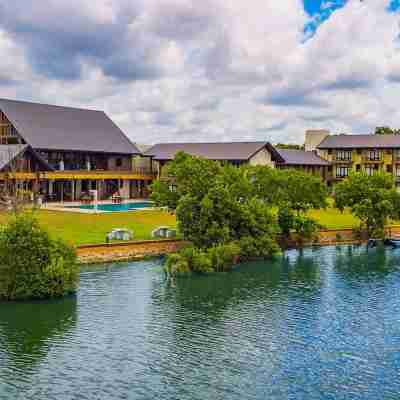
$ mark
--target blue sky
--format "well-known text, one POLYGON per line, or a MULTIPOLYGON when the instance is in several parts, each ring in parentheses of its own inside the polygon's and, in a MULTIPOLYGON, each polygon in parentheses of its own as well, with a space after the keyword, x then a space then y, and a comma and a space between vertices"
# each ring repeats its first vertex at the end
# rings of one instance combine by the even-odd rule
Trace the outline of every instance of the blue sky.
POLYGON ((65 1, 43 0, 0 0, 0 97, 4 97, 105 110, 135 142, 179 141, 266 140, 273 142, 303 142, 305 130, 325 128, 335 132, 369 133, 378 125, 389 125, 400 128, 400 111, 397 106, 400 87, 400 48, 399 44, 400 0, 236 0, 71 0, 65 1))

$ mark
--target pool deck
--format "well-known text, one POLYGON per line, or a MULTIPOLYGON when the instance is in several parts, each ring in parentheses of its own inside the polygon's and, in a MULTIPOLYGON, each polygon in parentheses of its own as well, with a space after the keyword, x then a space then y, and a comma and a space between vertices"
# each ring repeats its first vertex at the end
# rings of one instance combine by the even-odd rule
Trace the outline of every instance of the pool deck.
MULTIPOLYGON (((66 212, 70 212, 86 214, 106 214, 116 212, 133 212, 138 210, 125 210, 117 211, 101 210, 78 208, 84 205, 79 201, 77 202, 60 202, 44 203, 40 208, 44 210, 66 212)), ((139 203, 148 202, 148 199, 128 199, 120 204, 129 203, 139 203)), ((112 202, 105 200, 107 201, 98 201, 98 205, 106 205, 113 204, 112 202)), ((151 207, 147 208, 140 208, 140 211, 144 211, 153 210, 155 207, 151 207)))

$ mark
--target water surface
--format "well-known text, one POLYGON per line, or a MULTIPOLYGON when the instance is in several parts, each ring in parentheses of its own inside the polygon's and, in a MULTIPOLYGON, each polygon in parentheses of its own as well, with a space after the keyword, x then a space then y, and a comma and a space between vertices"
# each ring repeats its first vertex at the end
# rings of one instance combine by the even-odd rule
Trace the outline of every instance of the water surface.
POLYGON ((188 399, 399 399, 400 392, 400 250, 373 250, 367 253, 364 247, 328 247, 304 252, 290 251, 279 261, 244 265, 231 273, 166 281, 161 269, 161 261, 141 262, 96 267, 84 270, 81 275, 81 286, 77 296, 54 302, 0 304, 0 399, 188 399))

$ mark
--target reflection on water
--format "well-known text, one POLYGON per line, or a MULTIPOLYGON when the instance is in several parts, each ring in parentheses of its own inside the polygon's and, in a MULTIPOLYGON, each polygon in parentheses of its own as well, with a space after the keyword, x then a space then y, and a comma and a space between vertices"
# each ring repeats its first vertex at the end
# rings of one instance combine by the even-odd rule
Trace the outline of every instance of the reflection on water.
POLYGON ((369 249, 364 246, 359 246, 339 247, 338 245, 335 264, 336 270, 350 280, 354 279, 358 281, 373 279, 383 279, 389 274, 398 270, 400 266, 400 254, 396 250, 382 246, 375 248, 369 249))
POLYGON ((15 368, 28 368, 45 357, 48 349, 54 341, 63 340, 63 335, 71 329, 76 324, 76 296, 71 296, 61 300, 45 302, 28 302, 0 303, 0 339, 1 347, 6 349, 9 358, 8 362, 15 364, 15 368))
POLYGON ((287 252, 284 257, 272 262, 259 262, 243 265, 231 273, 189 277, 172 281, 165 280, 160 261, 141 262, 90 268, 82 272, 80 289, 77 297, 54 303, 30 303, 0 304, 0 399, 172 399, 258 399, 360 399, 397 399, 400 391, 400 251, 394 250, 344 246, 339 248, 331 247, 287 252))

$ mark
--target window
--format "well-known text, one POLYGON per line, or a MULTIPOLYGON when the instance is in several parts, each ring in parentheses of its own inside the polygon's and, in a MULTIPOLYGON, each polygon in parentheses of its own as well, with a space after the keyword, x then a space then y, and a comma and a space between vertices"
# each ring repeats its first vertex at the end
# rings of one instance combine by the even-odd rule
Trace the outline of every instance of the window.
POLYGON ((392 165, 386 165, 386 170, 388 173, 392 173, 392 165))
POLYGON ((356 171, 360 171, 361 170, 361 166, 362 165, 358 164, 356 166, 356 171))
POLYGON ((367 165, 366 167, 365 165, 365 170, 367 174, 367 175, 371 176, 375 173, 374 172, 379 170, 379 166, 377 165, 367 165))
POLYGON ((371 161, 376 161, 380 160, 380 154, 378 150, 369 150, 367 153, 367 159, 371 161))
POLYGON ((328 155, 331 155, 332 153, 332 149, 328 149, 328 155))
POLYGON ((352 152, 347 150, 340 150, 336 152, 336 160, 343 161, 351 161, 352 157, 352 152))
POLYGON ((328 166, 328 172, 330 172, 331 174, 332 170, 332 166, 328 166))
POLYGON ((122 160, 123 159, 119 157, 117 158, 116 159, 116 167, 121 167, 123 163, 122 160))
POLYGON ((336 169, 336 177, 340 178, 347 177, 349 173, 349 169, 351 169, 347 166, 337 166, 336 169))
POLYGON ((396 171, 396 177, 400 177, 400 166, 397 166, 396 171))
POLYGON ((361 149, 357 149, 357 154, 360 155, 362 154, 362 150, 361 149))

